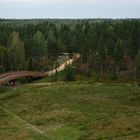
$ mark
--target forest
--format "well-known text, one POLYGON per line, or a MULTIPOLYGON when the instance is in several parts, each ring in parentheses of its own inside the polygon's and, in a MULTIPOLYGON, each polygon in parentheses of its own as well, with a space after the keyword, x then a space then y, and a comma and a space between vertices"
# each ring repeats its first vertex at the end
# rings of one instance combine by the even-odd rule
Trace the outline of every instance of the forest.
POLYGON ((81 53, 81 58, 75 62, 73 69, 75 75, 75 79, 82 79, 83 77, 89 79, 94 79, 94 81, 126 81, 124 82, 133 81, 140 81, 140 19, 119 19, 115 20, 109 19, 80 19, 75 20, 65 19, 50 19, 18 20, 10 20, 0 19, 0 74, 9 71, 18 71, 22 70, 41 71, 46 71, 51 69, 56 66, 56 61, 60 53, 69 53, 70 55, 74 53, 81 53))

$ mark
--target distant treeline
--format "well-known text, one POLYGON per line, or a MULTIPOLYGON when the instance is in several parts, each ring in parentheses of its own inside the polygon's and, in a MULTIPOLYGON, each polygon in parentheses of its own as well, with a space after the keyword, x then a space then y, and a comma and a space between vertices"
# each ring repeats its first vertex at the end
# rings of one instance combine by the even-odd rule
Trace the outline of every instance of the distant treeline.
POLYGON ((0 19, 0 72, 3 72, 17 70, 32 70, 45 71, 52 68, 56 62, 58 55, 63 52, 74 53, 81 53, 81 59, 77 62, 75 71, 82 76, 93 77, 97 80, 102 79, 110 79, 114 80, 122 77, 126 74, 125 78, 130 80, 134 78, 139 79, 140 77, 140 19, 128 19, 122 20, 102 19, 71 20, 65 19, 61 20, 57 19, 23 20, 8 20, 0 19))

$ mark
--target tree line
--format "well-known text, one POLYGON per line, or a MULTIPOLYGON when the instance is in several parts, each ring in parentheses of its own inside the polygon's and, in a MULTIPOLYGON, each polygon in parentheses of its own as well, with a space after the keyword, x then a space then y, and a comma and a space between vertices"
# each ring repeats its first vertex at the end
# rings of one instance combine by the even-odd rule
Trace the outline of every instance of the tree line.
POLYGON ((96 77, 96 79, 105 79, 110 77, 110 79, 114 79, 118 78, 127 73, 131 78, 131 74, 136 74, 136 78, 140 78, 140 19, 114 20, 94 20, 88 19, 90 20, 48 20, 42 21, 40 20, 37 22, 33 20, 32 22, 21 21, 15 22, 9 20, 7 21, 0 20, 0 71, 1 73, 9 71, 22 70, 31 70, 46 71, 52 68, 57 59, 59 53, 67 52, 71 54, 74 53, 80 53, 81 57, 79 61, 75 64, 76 68, 75 72, 82 76, 91 77, 96 77))

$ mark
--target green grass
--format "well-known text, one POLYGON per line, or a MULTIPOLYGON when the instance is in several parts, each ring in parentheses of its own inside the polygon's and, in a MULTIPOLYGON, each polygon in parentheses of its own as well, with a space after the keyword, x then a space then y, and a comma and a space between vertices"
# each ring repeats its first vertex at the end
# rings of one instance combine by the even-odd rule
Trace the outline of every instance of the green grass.
POLYGON ((0 94, 2 94, 6 92, 11 90, 12 88, 4 86, 0 86, 0 94))
POLYGON ((36 84, 31 84, 8 91, 4 90, 2 95, 0 93, 0 104, 26 121, 44 132, 46 137, 40 134, 28 127, 25 124, 1 109, 0 110, 0 140, 13 140, 17 139, 24 140, 47 140, 47 139, 47 136, 50 140, 127 140, 140 140, 140 87, 129 85, 114 84, 110 85, 101 84, 97 84, 89 83, 91 84, 81 83, 56 83, 48 84, 34 83, 36 84))

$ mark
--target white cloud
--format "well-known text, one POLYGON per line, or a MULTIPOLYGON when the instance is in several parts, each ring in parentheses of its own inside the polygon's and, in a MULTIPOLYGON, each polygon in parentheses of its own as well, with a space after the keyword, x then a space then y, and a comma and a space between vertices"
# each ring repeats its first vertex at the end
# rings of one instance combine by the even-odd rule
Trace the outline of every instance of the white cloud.
POLYGON ((15 4, 13 3, 18 4, 51 4, 64 3, 75 4, 73 3, 78 4, 83 4, 81 3, 86 4, 104 4, 108 5, 106 4, 110 5, 121 4, 119 5, 123 4, 122 5, 126 4, 126 5, 130 4, 128 5, 136 4, 140 4, 140 0, 0 0, 0 3, 3 4, 12 4, 10 3, 15 4))

